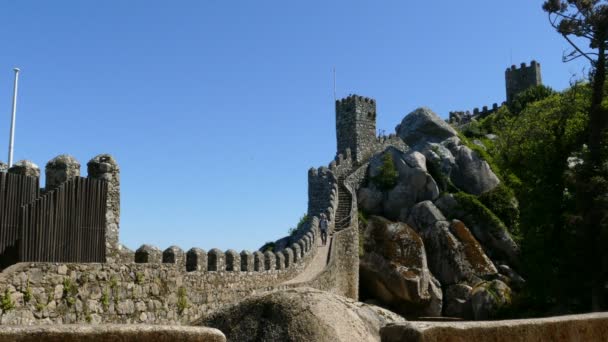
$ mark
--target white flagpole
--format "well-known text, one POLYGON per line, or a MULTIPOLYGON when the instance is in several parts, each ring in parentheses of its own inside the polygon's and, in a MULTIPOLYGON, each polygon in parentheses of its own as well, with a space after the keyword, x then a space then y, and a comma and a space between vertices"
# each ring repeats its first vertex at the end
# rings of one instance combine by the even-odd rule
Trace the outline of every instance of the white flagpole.
POLYGON ((14 90, 12 106, 12 112, 10 132, 9 148, 8 165, 10 167, 12 166, 13 162, 14 137, 15 130, 16 112, 17 103, 18 83, 18 77, 20 69, 18 68, 14 68, 15 73, 14 82, 14 90))

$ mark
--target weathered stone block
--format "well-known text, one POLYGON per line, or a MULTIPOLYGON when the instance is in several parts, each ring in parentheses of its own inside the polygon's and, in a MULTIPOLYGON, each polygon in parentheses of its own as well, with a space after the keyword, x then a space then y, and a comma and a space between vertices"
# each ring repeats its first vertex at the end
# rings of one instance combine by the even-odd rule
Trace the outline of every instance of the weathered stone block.
POLYGON ((292 249, 291 248, 287 248, 282 251, 283 257, 284 255, 285 268, 293 267, 294 261, 294 253, 292 249))
POLYGON ((115 159, 110 154, 101 154, 91 159, 87 164, 87 170, 89 178, 105 180, 107 182, 106 217, 106 259, 108 263, 112 263, 119 259, 119 244, 120 208, 120 169, 115 159))
POLYGON ((275 253, 276 259, 276 268, 277 270, 281 270, 285 269, 285 258, 282 252, 277 252, 279 253, 275 253))
POLYGON ((257 251, 253 253, 254 263, 254 270, 257 271, 264 271, 265 269, 265 257, 263 253, 259 251, 257 251))
POLYGON ((207 271, 208 263, 207 257, 207 253, 203 250, 198 248, 191 248, 186 255, 186 269, 188 272, 195 271, 207 271))
POLYGON ((302 257, 307 253, 306 244, 304 240, 301 239, 296 242, 300 247, 300 249, 302 257))
POLYGON ((135 263, 162 263, 162 253, 160 249, 154 246, 145 244, 136 250, 135 255, 135 263))
POLYGON ((310 247, 308 248, 312 248, 314 245, 315 239, 315 235, 311 232, 307 233, 306 235, 309 239, 310 241, 310 245, 309 243, 310 247))
POLYGON ((34 163, 28 160, 21 160, 14 164, 8 169, 8 173, 16 174, 33 177, 40 178, 40 170, 38 166, 34 163))
POLYGON ((170 247, 166 249, 163 253, 162 259, 163 263, 168 263, 180 265, 183 265, 185 260, 184 259, 184 251, 180 248, 177 246, 170 246, 170 247))
POLYGON ((216 248, 214 248, 208 252, 208 271, 223 271, 226 269, 225 258, 225 254, 220 250, 216 248))
POLYGON ((226 270, 236 272, 240 271, 241 268, 240 257, 239 253, 234 250, 230 249, 225 252, 226 264, 226 270))
POLYGON ((54 158, 47 163, 45 168, 46 182, 46 188, 45 186, 46 191, 56 188, 69 179, 80 176, 80 164, 74 157, 64 154, 54 158))
POLYGON ((246 272, 250 272, 254 271, 254 256, 251 252, 244 250, 240 253, 241 265, 241 271, 246 272))
POLYGON ((294 262, 298 262, 302 257, 301 250, 300 246, 297 244, 295 243, 290 246, 290 247, 293 251, 294 262))
POLYGON ((268 251, 264 253, 264 262, 265 270, 275 270, 276 268, 276 256, 273 252, 269 251, 268 251))

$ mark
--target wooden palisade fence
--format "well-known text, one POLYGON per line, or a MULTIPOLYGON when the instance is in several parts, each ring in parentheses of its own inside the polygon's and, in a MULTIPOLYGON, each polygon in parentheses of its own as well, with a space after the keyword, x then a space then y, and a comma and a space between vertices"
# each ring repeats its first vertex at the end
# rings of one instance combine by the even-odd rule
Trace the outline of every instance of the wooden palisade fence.
POLYGON ((4 188, 0 187, 0 193, 2 197, 0 217, 0 246, 12 247, 8 254, 0 250, 0 269, 16 262, 105 262, 105 221, 107 186, 106 181, 79 177, 74 177, 52 190, 38 197, 38 178, 0 173, 2 179, 6 178, 6 191, 2 192, 4 188), (32 183, 31 178, 36 181, 32 196, 32 183))
POLYGON ((19 225, 22 206, 35 200, 39 195, 39 179, 35 177, 24 176, 15 174, 0 172, 0 269, 5 267, 18 261, 17 242, 20 234, 19 225))

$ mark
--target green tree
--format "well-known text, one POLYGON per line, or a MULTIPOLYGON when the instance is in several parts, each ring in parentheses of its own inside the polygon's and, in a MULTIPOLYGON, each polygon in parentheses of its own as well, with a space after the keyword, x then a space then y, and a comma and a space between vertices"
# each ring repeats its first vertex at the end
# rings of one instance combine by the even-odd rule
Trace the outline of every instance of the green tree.
POLYGON ((542 85, 532 87, 522 92, 517 94, 513 100, 508 106, 511 113, 515 114, 519 114, 529 104, 543 99, 555 94, 555 91, 549 87, 542 85))
POLYGON ((373 178, 373 181, 381 190, 386 191, 392 189, 397 183, 398 177, 398 173, 394 165, 392 154, 390 152, 386 152, 382 157, 382 164, 379 169, 379 174, 373 178))
POLYGON ((567 161, 572 152, 578 150, 584 137, 587 124, 587 111, 589 104, 590 86, 576 85, 562 94, 555 94, 538 101, 528 103, 519 115, 504 114, 497 133, 499 137, 495 146, 495 159, 499 164, 501 169, 513 172, 523 185, 517 187, 517 195, 520 205, 520 227, 524 272, 528 282, 528 302, 537 309, 545 310, 557 303, 564 303, 584 291, 569 291, 570 288, 579 286, 581 280, 572 276, 578 268, 566 267, 585 262, 584 258, 566 251, 574 247, 568 244, 571 231, 565 229, 565 217, 564 212, 572 205, 564 194, 565 187, 564 174, 568 169, 567 161))
POLYGON ((570 61, 579 58, 585 58, 590 62, 592 91, 587 130, 587 149, 583 157, 584 162, 572 177, 577 207, 577 213, 579 217, 580 236, 587 244, 591 276, 591 306, 594 311, 602 310, 606 265, 605 249, 600 238, 603 236, 608 224, 605 219, 607 208, 603 199, 606 194, 598 194, 598 189, 603 189, 603 184, 608 183, 608 174, 602 164, 606 158, 605 135, 608 112, 604 104, 606 73, 606 49, 608 42, 608 0, 548 0, 543 3, 543 10, 548 13, 551 25, 560 33, 573 49, 570 53, 564 55, 564 61, 570 61), (583 42, 589 47, 582 47, 583 42))

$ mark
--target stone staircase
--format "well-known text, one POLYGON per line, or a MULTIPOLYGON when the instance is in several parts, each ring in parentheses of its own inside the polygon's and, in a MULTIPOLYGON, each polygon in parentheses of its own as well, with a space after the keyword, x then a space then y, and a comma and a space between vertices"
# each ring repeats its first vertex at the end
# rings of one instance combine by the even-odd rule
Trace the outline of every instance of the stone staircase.
POLYGON ((335 230, 337 231, 350 227, 350 217, 351 205, 352 197, 349 192, 344 185, 344 177, 340 177, 338 180, 338 207, 336 212, 335 221, 335 230))

